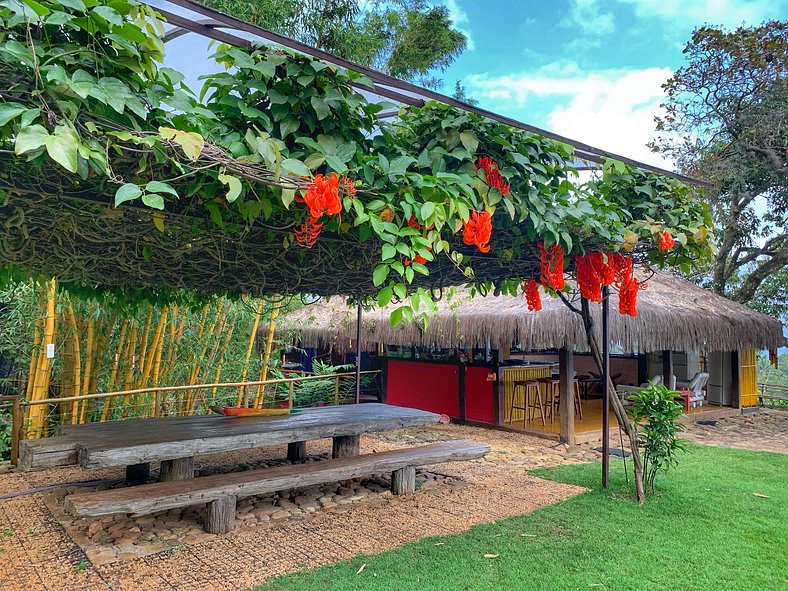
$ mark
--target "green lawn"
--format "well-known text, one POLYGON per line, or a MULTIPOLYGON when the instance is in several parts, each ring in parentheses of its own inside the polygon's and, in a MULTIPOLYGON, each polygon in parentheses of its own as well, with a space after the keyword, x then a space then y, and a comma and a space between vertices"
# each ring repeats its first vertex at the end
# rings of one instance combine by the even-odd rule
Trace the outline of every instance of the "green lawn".
POLYGON ((524 516, 474 528, 465 534, 422 540, 379 555, 358 557, 349 562, 274 579, 258 590, 434 590, 614 590, 736 590, 759 591, 788 589, 788 455, 690 445, 676 470, 658 480, 659 495, 644 506, 636 505, 624 485, 620 461, 611 464, 611 490, 598 493, 600 465, 565 466, 534 472, 544 478, 591 487, 592 491, 524 516), (484 554, 498 554, 498 558, 486 559, 484 554), (362 563, 367 567, 356 575, 362 563))

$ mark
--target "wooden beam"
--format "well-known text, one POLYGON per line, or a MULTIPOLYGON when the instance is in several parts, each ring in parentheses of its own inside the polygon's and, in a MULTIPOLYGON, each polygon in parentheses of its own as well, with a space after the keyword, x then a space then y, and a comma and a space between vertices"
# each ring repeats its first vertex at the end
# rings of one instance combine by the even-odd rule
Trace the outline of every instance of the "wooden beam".
POLYGON ((126 485, 146 484, 150 477, 150 463, 140 463, 126 466, 125 475, 125 481, 126 485))
POLYGON ((161 462, 159 478, 160 482, 165 482, 194 479, 194 457, 187 457, 168 460, 164 460, 161 462))
POLYGON ((303 462, 306 458, 307 455, 306 450, 306 441, 300 441, 296 442, 288 443, 287 460, 292 462, 297 463, 303 462))
POLYGON ((415 492, 415 483, 416 471, 415 466, 408 466, 392 472, 391 483, 391 490, 394 495, 402 495, 415 492))
POLYGON ((558 352, 559 360, 559 401, 560 441, 571 445, 575 445, 574 404, 574 378, 573 355, 572 349, 560 348, 558 352))
POLYGON ((673 362, 673 356, 671 350, 662 350, 662 362, 663 368, 662 372, 663 378, 663 384, 670 389, 672 387, 671 380, 674 373, 673 362))
POLYGON ((350 436, 339 436, 333 438, 332 451, 332 458, 342 458, 356 456, 360 453, 360 435, 352 435, 350 436))
POLYGON ((735 408, 741 408, 741 390, 740 367, 740 358, 739 351, 732 351, 730 358, 731 384, 731 405, 735 408))
POLYGON ((236 496, 224 496, 207 503, 204 524, 204 528, 207 533, 216 534, 223 534, 234 530, 236 507, 236 496))

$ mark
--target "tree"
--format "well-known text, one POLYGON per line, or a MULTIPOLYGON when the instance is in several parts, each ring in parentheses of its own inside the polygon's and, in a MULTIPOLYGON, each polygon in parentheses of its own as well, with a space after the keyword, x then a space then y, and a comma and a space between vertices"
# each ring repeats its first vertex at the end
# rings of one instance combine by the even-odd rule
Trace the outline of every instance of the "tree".
MULTIPOLYGON (((765 299, 760 292, 774 282, 769 280, 788 266, 788 92, 788 22, 770 21, 758 26, 728 31, 722 28, 704 27, 697 29, 684 50, 686 62, 663 87, 667 93, 666 116, 657 119, 657 130, 667 133, 653 147, 675 158, 680 170, 713 183, 706 196, 715 222, 719 249, 712 263, 710 288, 743 304, 765 299)), ((772 290, 772 295, 785 297, 785 289, 772 290)))
POLYGON ((359 0, 207 0, 205 4, 239 18, 368 67, 372 67, 396 77, 434 88, 442 86, 442 81, 431 74, 434 70, 444 71, 466 47, 467 40, 464 34, 454 29, 446 6, 433 6, 426 0, 373 0, 365 5, 363 11, 359 0))

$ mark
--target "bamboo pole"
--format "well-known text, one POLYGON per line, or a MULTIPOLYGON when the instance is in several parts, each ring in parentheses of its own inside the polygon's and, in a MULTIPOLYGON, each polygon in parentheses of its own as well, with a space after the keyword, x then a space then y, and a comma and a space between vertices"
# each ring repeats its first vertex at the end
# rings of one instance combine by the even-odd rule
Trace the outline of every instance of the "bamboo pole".
MULTIPOLYGON (((124 382, 124 390, 131 390, 133 383, 133 374, 136 358, 137 327, 135 323, 132 327, 127 348, 126 370, 124 382)), ((124 405, 129 404, 129 396, 125 396, 123 400, 124 405)))
MULTIPOLYGON (((214 378, 214 383, 218 383, 221 373, 221 371, 225 356, 225 352, 232 337, 234 329, 234 324, 230 324, 225 336, 224 342, 223 342, 216 368, 214 378)), ((212 396, 215 397, 217 393, 217 387, 212 388, 212 396)))
MULTIPOLYGON (((48 355, 48 350, 54 347, 55 324, 56 281, 54 277, 47 285, 46 294, 46 314, 44 320, 44 330, 41 350, 37 364, 35 386, 32 393, 31 400, 39 400, 47 398, 50 376, 50 359, 48 355)), ((34 409, 30 408, 31 428, 33 437, 36 438, 40 436, 43 425, 43 418, 45 410, 42 406, 38 406, 34 409)))
MULTIPOLYGON (((217 311, 206 335, 202 339, 203 344, 197 357, 189 377, 189 384, 193 384, 198 383, 204 357, 217 326, 220 322, 224 311, 224 298, 221 298, 217 306, 217 311)), ((194 391, 186 397, 184 414, 191 414, 193 411, 199 396, 199 391, 194 391)))
POLYGON ((155 329, 153 339, 147 352, 147 357, 144 361, 142 374, 139 387, 143 387, 148 384, 152 372, 155 359, 162 336, 162 332, 167 322, 168 309, 165 305, 161 311, 158 323, 155 329))
POLYGON ((83 394, 95 392, 97 388, 98 377, 101 371, 101 362, 104 360, 103 353, 106 349, 107 342, 110 336, 110 330, 106 325, 107 323, 105 317, 100 317, 96 324, 96 331, 97 337, 94 341, 94 346, 93 355, 94 361, 89 381, 87 390, 83 390, 83 394))
MULTIPOLYGON (((82 390, 83 395, 89 392, 90 381, 93 368, 93 356, 95 344, 94 340, 95 320, 95 306, 90 309, 86 330, 85 363, 82 390)), ((84 423, 87 405, 87 400, 80 407, 78 421, 80 424, 84 423)))
MULTIPOLYGON (((281 306, 281 301, 277 301, 273 306, 271 312, 263 360, 259 377, 260 382, 266 380, 268 373, 274 337, 276 322, 281 306)), ((264 398, 265 386, 258 386, 254 404, 255 408, 261 408, 264 398)))
MULTIPOLYGON (((123 351, 123 347, 125 343, 129 320, 125 319, 121 327, 112 368, 109 380, 108 388, 111 392, 115 386, 120 364, 121 355, 123 351)), ((101 414, 100 421, 106 421, 109 415, 112 403, 112 399, 110 398, 105 400, 101 414)))
MULTIPOLYGON (((163 331, 159 339, 157 350, 154 361, 152 377, 153 385, 158 385, 159 381, 162 355, 164 344, 166 337, 163 331)), ((159 417, 161 413, 161 397, 160 393, 157 389, 154 393, 154 400, 153 417, 159 417)))
MULTIPOLYGON (((247 374, 250 359, 253 349, 257 330, 263 307, 263 300, 260 298, 256 311, 248 344, 247 350, 242 369, 241 382, 245 381, 247 374)), ((236 401, 236 406, 241 406, 245 398, 245 387, 242 385, 239 389, 236 401)))
POLYGON ((35 386, 37 363, 40 352, 39 350, 41 346, 43 318, 39 317, 36 321, 34 329, 34 343, 31 351, 25 400, 30 400, 35 386))
MULTIPOLYGON (((66 311, 66 316, 69 327, 69 335, 67 336, 71 341, 71 345, 73 349, 73 365, 72 369, 73 375, 73 389, 75 398, 79 398, 81 393, 81 355, 79 337, 76 318, 70 298, 67 298, 66 311)), ((76 400, 71 407, 71 423, 74 424, 78 423, 80 402, 76 400)))
POLYGON ((137 387, 144 387, 143 378, 143 374, 145 370, 145 364, 148 347, 148 340, 153 314, 153 308, 152 304, 149 304, 148 311, 144 325, 142 334, 140 338, 140 350, 139 359, 140 375, 138 381, 137 387))

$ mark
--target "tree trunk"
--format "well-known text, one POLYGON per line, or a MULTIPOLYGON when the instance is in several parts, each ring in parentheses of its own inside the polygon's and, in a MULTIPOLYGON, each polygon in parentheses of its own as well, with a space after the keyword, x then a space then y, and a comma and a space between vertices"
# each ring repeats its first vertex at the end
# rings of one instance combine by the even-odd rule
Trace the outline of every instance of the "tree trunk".
MULTIPOLYGON (((621 400, 615 392, 615 386, 608 376, 608 387, 610 394, 609 398, 619 424, 623 427, 630 442, 632 456, 634 477, 638 502, 642 504, 646 501, 643 478, 643 468, 634 427, 629 420, 621 400)), ((581 313, 588 343, 591 354, 601 374, 603 364, 599 344, 594 333, 594 322, 590 312, 589 302, 584 298, 581 301, 581 313)))

